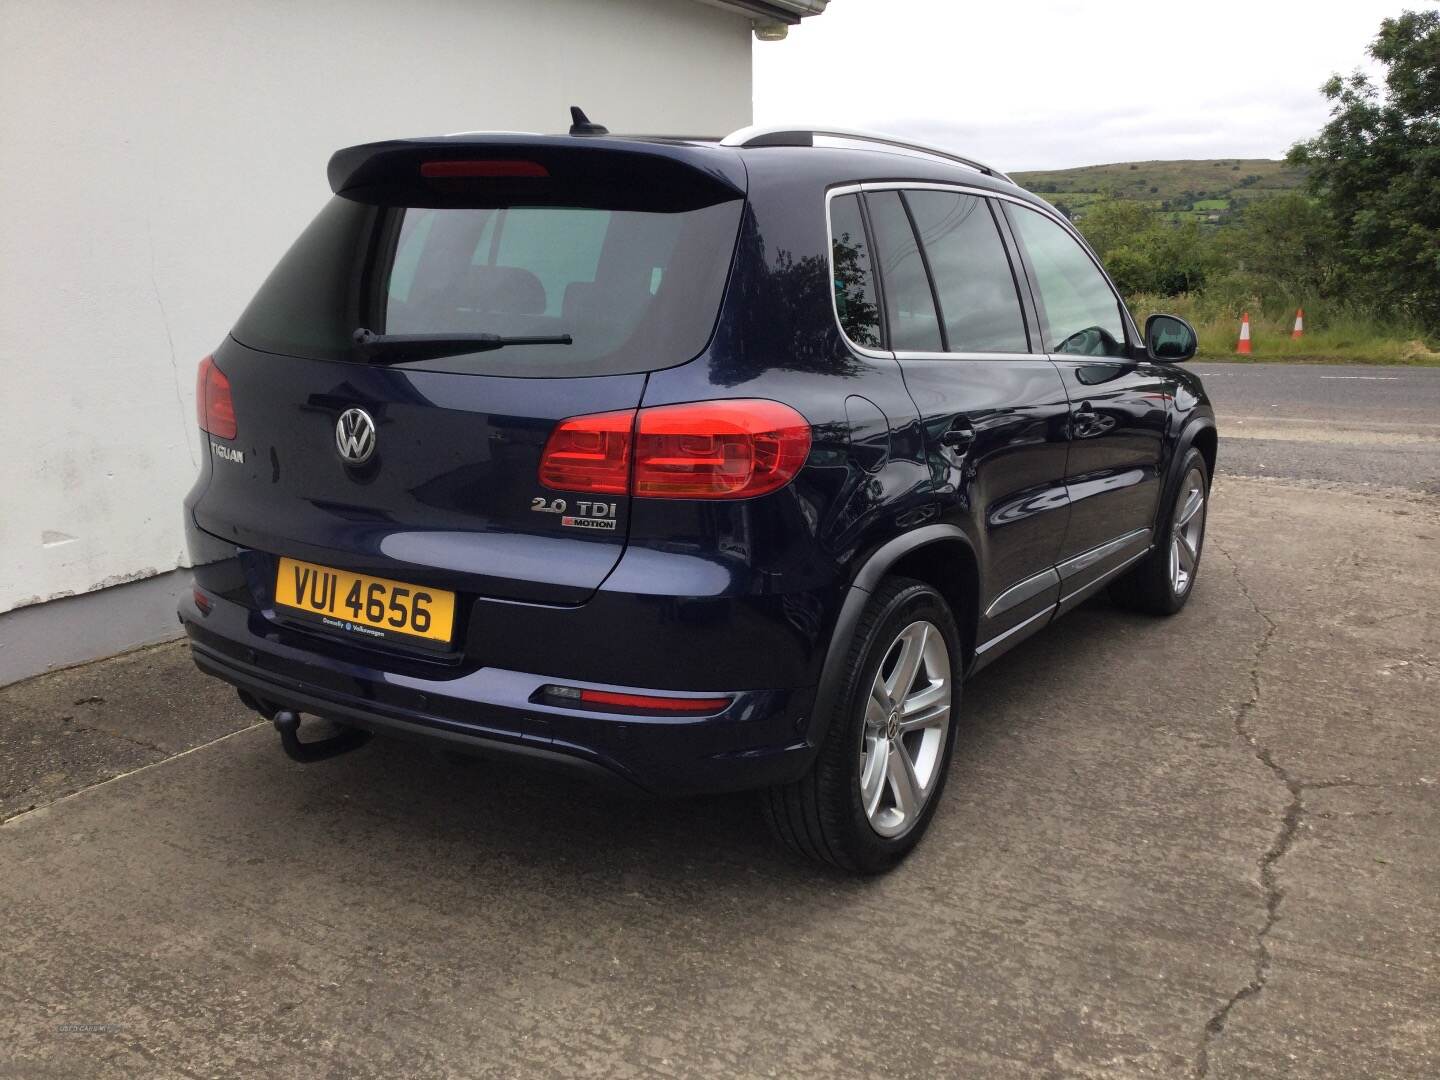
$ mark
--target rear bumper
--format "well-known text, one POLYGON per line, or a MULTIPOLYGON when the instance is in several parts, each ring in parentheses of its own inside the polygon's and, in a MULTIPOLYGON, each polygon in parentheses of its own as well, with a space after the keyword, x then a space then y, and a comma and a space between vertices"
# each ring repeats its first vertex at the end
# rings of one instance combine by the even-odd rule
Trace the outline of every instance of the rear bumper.
POLYGON ((198 667, 272 706, 323 717, 378 733, 422 740, 482 754, 562 769, 634 791, 662 796, 729 791, 787 782, 806 772, 815 750, 805 739, 814 689, 743 690, 703 687, 705 693, 733 696, 732 704, 718 715, 677 718, 604 713, 559 708, 533 700, 539 687, 556 682, 587 688, 645 694, 646 689, 482 666, 464 673, 383 670, 332 653, 303 649, 290 635, 278 635, 263 615, 231 600, 215 597, 204 615, 187 594, 178 609, 198 667))

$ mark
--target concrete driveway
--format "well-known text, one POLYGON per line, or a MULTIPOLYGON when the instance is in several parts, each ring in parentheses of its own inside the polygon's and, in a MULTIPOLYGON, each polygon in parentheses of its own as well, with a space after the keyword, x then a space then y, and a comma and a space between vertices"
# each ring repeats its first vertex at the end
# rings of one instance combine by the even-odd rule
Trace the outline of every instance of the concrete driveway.
POLYGON ((334 763, 295 766, 224 688, 195 674, 181 648, 169 645, 0 690, 0 1027, 0 1076, 515 1076, 1428 1077, 1440 1075, 1440 674, 1440 500, 1421 491, 1222 475, 1217 482, 1203 572, 1190 607, 1170 621, 1131 616, 1095 600, 1007 657, 967 687, 966 723, 944 804, 921 851, 890 877, 856 882, 793 860, 769 842, 745 800, 630 803, 566 781, 380 742, 334 763))

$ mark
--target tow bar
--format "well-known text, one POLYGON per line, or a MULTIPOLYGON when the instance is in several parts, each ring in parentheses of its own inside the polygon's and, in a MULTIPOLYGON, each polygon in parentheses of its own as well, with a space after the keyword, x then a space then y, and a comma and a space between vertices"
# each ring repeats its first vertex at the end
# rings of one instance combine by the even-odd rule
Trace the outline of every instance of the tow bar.
POLYGON ((272 716, 272 722, 280 737, 282 747, 287 756, 300 763, 310 763, 327 759, 355 750, 366 744, 372 737, 370 732, 357 728, 348 727, 333 736, 311 742, 302 742, 298 736, 300 717, 295 711, 279 710, 272 716))

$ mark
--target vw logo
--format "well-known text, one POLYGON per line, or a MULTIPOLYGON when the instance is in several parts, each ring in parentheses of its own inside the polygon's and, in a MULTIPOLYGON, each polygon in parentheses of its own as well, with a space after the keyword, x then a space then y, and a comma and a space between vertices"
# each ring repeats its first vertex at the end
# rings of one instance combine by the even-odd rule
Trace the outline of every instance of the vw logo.
POLYGON ((342 413, 337 422, 335 436, 337 450, 342 459, 348 464, 359 465, 369 460, 375 450, 376 434, 374 421, 367 412, 359 408, 351 408, 342 413))

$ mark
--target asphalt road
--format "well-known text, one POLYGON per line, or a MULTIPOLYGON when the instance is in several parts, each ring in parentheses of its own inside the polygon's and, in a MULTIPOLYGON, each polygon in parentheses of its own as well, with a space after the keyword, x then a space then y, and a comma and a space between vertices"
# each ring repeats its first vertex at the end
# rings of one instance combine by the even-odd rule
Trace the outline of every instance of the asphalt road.
POLYGON ((1333 408, 1360 430, 1400 408, 1419 409, 1440 384, 1428 373, 1403 394, 1313 385, 1329 368, 1288 373, 1204 366, 1227 431, 1258 416, 1307 424, 1307 439, 1224 438, 1201 576, 1187 611, 1168 621, 1123 614, 1097 599, 1017 649, 967 686, 962 735, 944 802, 923 847, 893 875, 859 882, 798 862, 770 843, 746 801, 626 802, 569 781, 378 741, 355 755, 312 766, 292 764, 222 685, 200 677, 174 644, 0 688, 0 1077, 711 1077, 716 1076, 1426 1078, 1440 1075, 1440 581, 1440 500, 1409 483, 1362 486, 1333 478, 1353 449, 1319 436, 1333 408), (1235 475, 1263 441, 1296 446, 1298 479, 1235 475))
POLYGON ((1220 471, 1240 475, 1333 482, 1375 489, 1393 488, 1440 495, 1440 368, 1409 367, 1197 363, 1216 409, 1224 447, 1220 456, 1220 471))

